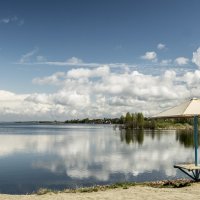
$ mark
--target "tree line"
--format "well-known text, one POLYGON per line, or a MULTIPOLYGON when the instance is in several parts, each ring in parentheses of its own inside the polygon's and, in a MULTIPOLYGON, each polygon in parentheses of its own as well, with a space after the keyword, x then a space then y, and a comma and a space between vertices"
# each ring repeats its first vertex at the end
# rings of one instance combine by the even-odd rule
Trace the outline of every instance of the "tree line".
POLYGON ((156 128, 156 124, 155 120, 150 120, 144 117, 143 114, 144 113, 132 113, 132 114, 128 112, 127 112, 125 116, 122 115, 120 118, 120 121, 122 125, 121 124, 120 128, 131 129, 154 129, 156 128))
POLYGON ((143 113, 139 112, 140 113, 132 113, 128 112, 125 114, 118 118, 106 118, 100 119, 102 118, 92 119, 87 118, 81 119, 77 119, 67 120, 63 123, 70 123, 89 124, 115 124, 121 129, 186 129, 191 129, 193 125, 193 119, 191 118, 186 118, 166 119, 152 119, 144 117, 143 113))
MULTIPOLYGON (((193 125, 193 118, 183 118, 165 119, 153 119, 144 117, 142 113, 133 113, 127 112, 126 115, 122 115, 120 118, 120 124, 122 125, 118 126, 123 129, 192 129, 193 125)), ((200 123, 200 118, 199 121, 200 123)))

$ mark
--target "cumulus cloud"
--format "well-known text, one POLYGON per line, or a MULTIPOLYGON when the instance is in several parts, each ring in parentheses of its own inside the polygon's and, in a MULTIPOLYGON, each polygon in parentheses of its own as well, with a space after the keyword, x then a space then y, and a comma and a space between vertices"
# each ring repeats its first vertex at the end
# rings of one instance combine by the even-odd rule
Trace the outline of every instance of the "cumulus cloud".
POLYGON ((76 57, 73 57, 69 59, 68 58, 67 63, 75 65, 73 64, 80 64, 84 62, 80 59, 76 57))
POLYGON ((84 78, 95 77, 102 77, 106 76, 110 73, 110 69, 109 67, 105 65, 105 66, 100 67, 93 69, 87 69, 83 68, 73 69, 69 71, 68 70, 67 77, 72 78, 79 79, 77 78, 82 78, 86 77, 84 78))
POLYGON ((153 61, 157 61, 157 56, 156 52, 152 51, 148 52, 147 52, 142 56, 141 57, 142 59, 147 60, 153 61))
POLYGON ((35 84, 43 85, 45 84, 58 85, 62 83, 62 79, 67 75, 63 72, 57 72, 52 75, 47 77, 41 78, 35 78, 31 81, 35 84))
MULTIPOLYGON (((193 72, 187 72, 183 75, 182 80, 185 81, 185 82, 189 88, 190 87, 193 91, 194 89, 198 90, 198 86, 200 83, 200 71, 198 70, 197 70, 193 72)), ((197 93, 198 95, 198 92, 197 93)))
POLYGON ((159 75, 151 75, 142 73, 130 68, 123 71, 114 71, 107 65, 95 68, 81 68, 71 69, 65 72, 58 72, 46 77, 38 77, 32 80, 34 84, 44 85, 57 86, 54 90, 54 92, 44 93, 17 94, 7 91, 0 91, 0 111, 1 113, 0 120, 11 119, 20 119, 25 120, 30 119, 34 120, 43 119, 55 120, 54 119, 62 120, 74 118, 83 118, 88 117, 92 118, 105 117, 118 117, 123 113, 128 111, 133 112, 142 112, 147 116, 152 115, 160 111, 183 101, 194 96, 196 97, 200 97, 200 70, 192 71, 179 74, 172 70, 168 70, 159 75))
POLYGON ((184 57, 179 57, 175 59, 175 62, 176 64, 181 66, 184 65, 188 64, 189 60, 188 58, 184 57))
POLYGON ((157 49, 161 50, 166 48, 166 45, 162 43, 160 43, 157 45, 157 49))
POLYGON ((200 47, 195 51, 197 52, 193 52, 193 56, 192 61, 194 63, 199 67, 200 67, 200 47))

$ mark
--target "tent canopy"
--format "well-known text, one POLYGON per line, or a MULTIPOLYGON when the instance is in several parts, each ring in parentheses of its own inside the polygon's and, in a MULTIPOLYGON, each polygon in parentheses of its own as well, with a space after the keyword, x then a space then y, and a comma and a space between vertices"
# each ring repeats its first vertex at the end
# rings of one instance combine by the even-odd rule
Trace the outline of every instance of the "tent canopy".
POLYGON ((169 109, 151 117, 152 118, 174 118, 189 117, 200 116, 200 99, 194 98, 181 104, 175 107, 169 109))
POLYGON ((195 155, 195 166, 194 164, 192 170, 182 165, 175 165, 174 167, 178 168, 183 172, 195 180, 198 181, 200 180, 199 178, 200 176, 200 171, 198 163, 198 116, 200 116, 200 99, 194 98, 177 106, 162 112, 152 117, 153 118, 172 118, 189 117, 193 117, 194 119, 194 137, 195 155), (192 171, 193 175, 193 176, 188 173, 187 171, 192 171))

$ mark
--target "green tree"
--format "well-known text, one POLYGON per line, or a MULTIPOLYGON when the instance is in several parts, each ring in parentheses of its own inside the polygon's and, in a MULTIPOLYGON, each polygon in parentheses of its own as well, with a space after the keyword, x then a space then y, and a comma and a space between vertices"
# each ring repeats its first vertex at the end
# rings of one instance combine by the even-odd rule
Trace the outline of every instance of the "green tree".
POLYGON ((120 118, 120 124, 124 124, 125 122, 125 118, 122 114, 120 118))
POLYGON ((142 113, 137 113, 137 128, 142 129, 143 129, 144 125, 144 117, 142 113))
POLYGON ((128 112, 126 114, 125 120, 125 124, 126 128, 133 128, 133 123, 131 114, 128 112))
POLYGON ((132 117, 130 113, 128 112, 126 113, 125 122, 128 123, 132 122, 132 117))
POLYGON ((133 128, 137 128, 137 113, 132 113, 132 118, 133 128))

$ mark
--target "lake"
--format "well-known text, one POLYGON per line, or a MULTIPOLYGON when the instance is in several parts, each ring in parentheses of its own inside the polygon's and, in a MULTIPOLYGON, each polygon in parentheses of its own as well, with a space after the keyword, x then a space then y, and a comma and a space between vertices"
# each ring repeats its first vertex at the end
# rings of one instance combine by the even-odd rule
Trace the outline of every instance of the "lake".
POLYGON ((140 131, 125 131, 115 130, 112 125, 44 125, 16 123, 0 123, 0 193, 21 194, 31 193, 41 188, 61 189, 68 188, 76 188, 96 185, 111 184, 117 182, 128 182, 126 181, 139 182, 168 179, 183 178, 185 175, 172 167, 176 163, 193 162, 194 158, 193 141, 193 134, 182 131, 169 130, 157 131, 152 131, 148 130, 140 131))

